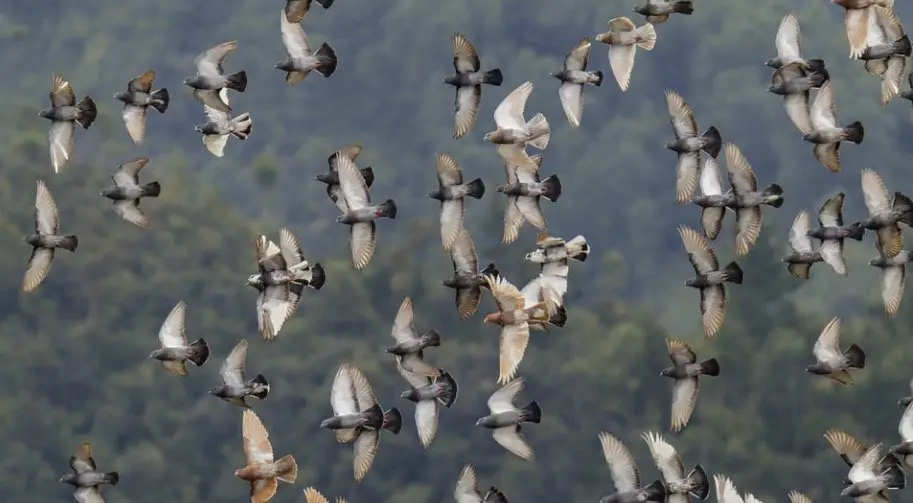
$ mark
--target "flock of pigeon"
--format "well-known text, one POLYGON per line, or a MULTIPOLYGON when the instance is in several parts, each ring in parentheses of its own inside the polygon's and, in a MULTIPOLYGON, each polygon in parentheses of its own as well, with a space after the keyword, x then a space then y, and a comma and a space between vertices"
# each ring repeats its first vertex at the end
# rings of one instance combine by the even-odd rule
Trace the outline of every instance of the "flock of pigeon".
MULTIPOLYGON (((539 198, 557 202, 562 190, 558 176, 538 177, 543 155, 528 155, 527 145, 544 152, 551 136, 548 122, 541 112, 526 121, 523 110, 534 85, 527 81, 508 94, 494 111, 495 130, 484 135, 502 157, 508 182, 496 188, 507 197, 502 243, 513 243, 526 220, 540 231, 535 249, 524 260, 540 265, 540 273, 519 290, 491 264, 481 270, 476 249, 464 223, 466 198, 481 199, 486 187, 480 178, 465 183, 458 161, 447 153, 435 156, 438 188, 427 196, 440 201, 441 240, 453 263, 454 274, 442 284, 454 290, 457 313, 462 320, 477 312, 484 289, 489 291, 499 308, 483 320, 501 327, 498 388, 486 402, 491 412, 475 424, 490 430, 495 441, 520 459, 533 459, 533 449, 521 433, 521 423, 540 423, 543 412, 536 400, 521 408, 513 404, 525 381, 517 375, 532 329, 547 331, 567 324, 565 298, 570 260, 585 262, 590 250, 583 235, 567 240, 549 235, 539 198)), ((757 242, 762 224, 762 205, 781 207, 783 190, 775 183, 760 190, 754 170, 735 144, 723 142, 716 126, 700 132, 692 109, 678 93, 669 89, 665 95, 676 139, 665 146, 677 153, 676 200, 701 206, 701 232, 684 225, 678 229, 696 276, 684 284, 700 290, 703 332, 712 341, 724 322, 727 283, 741 284, 743 272, 735 261, 721 268, 710 242, 719 235, 727 209, 735 213, 737 254, 744 257, 757 242), (724 150, 730 187, 726 191, 716 157, 724 150)), ((861 241, 866 229, 875 230, 880 257, 870 262, 881 269, 885 312, 894 316, 902 298, 906 264, 913 261, 913 251, 904 250, 899 222, 913 227, 913 201, 897 191, 891 196, 877 172, 862 169, 862 186, 870 218, 845 226, 842 218, 843 192, 829 199, 818 213, 820 227, 813 229, 804 210, 797 216, 788 236, 792 251, 783 259, 792 275, 808 280, 812 264, 823 261, 841 276, 848 273, 842 252, 845 237, 861 241)), ((840 172, 840 142, 862 143, 865 129, 858 121, 842 128, 837 123, 830 78, 822 59, 804 59, 797 16, 788 13, 776 34, 777 56, 764 63, 775 69, 769 91, 783 96, 787 114, 813 148, 814 155, 829 171, 840 172)), ((292 454, 275 459, 266 428, 246 400, 266 398, 271 388, 265 376, 245 377, 248 340, 240 340, 221 365, 221 384, 209 393, 242 409, 242 436, 246 464, 234 474, 249 483, 252 503, 269 502, 281 482, 295 483, 298 467, 292 454)), ((256 307, 261 338, 273 341, 298 307, 305 286, 318 291, 327 279, 320 263, 309 264, 294 234, 283 227, 277 244, 262 234, 254 239, 258 269, 246 282, 258 292, 256 307)), ((425 449, 434 441, 441 407, 450 408, 457 399, 459 385, 450 373, 424 361, 424 350, 441 344, 441 335, 433 328, 420 335, 414 326, 412 300, 405 298, 390 331, 396 343, 386 349, 409 387, 400 397, 414 402, 417 434, 425 449)), ((601 503, 683 502, 709 497, 710 479, 700 464, 687 472, 675 448, 653 431, 642 435, 662 478, 644 486, 631 453, 617 438, 603 431, 599 438, 616 490, 601 503)), ((333 416, 320 423, 342 443, 354 445, 353 478, 361 482, 373 464, 383 429, 398 435, 403 419, 397 408, 383 410, 366 376, 352 363, 344 363, 337 368, 330 395, 333 416)), ((898 91, 911 46, 889 0, 832 0, 846 9, 846 28, 853 58, 864 60, 867 71, 880 77, 882 106, 898 94, 913 101, 913 91, 898 91)), ((369 266, 376 246, 376 219, 397 217, 393 199, 372 205, 370 191, 375 171, 355 165, 362 148, 355 143, 330 155, 327 172, 317 176, 341 214, 335 221, 349 226, 352 264, 357 271, 369 266)), ((913 466, 913 396, 899 402, 907 407, 898 429, 904 441, 883 455, 881 444, 867 447, 842 430, 830 430, 824 435, 850 468, 842 495, 868 502, 888 500, 886 491, 905 487, 904 465, 913 466)), ((229 135, 244 141, 252 131, 249 112, 232 118, 227 91, 245 92, 246 72, 225 73, 222 60, 238 46, 235 40, 207 49, 195 59, 197 75, 183 80, 203 107, 208 122, 196 127, 211 154, 222 157, 229 135)), ((647 18, 640 28, 626 17, 613 18, 595 40, 609 45, 608 60, 620 89, 629 87, 637 47, 651 51, 657 40, 656 26, 676 14, 691 15, 691 0, 650 0, 633 10, 647 18)), ((504 77, 499 69, 483 70, 474 44, 458 32, 452 36, 454 74, 444 81, 456 88, 453 138, 463 138, 477 121, 483 83, 500 87, 504 77)), ((287 57, 274 67, 285 72, 288 85, 300 84, 313 70, 329 78, 337 68, 337 52, 326 42, 315 53, 301 25, 312 0, 288 0, 279 20, 287 57)), ((72 157, 76 123, 88 130, 98 113, 91 97, 78 101, 68 81, 55 74, 48 109, 38 114, 52 121, 49 137, 51 166, 58 173, 72 157)), ((36 232, 25 239, 34 248, 21 287, 30 293, 46 279, 58 247, 75 253, 79 238, 60 234, 59 214, 47 185, 39 179, 35 207, 36 232)), ((721 370, 716 358, 700 362, 687 342, 666 340, 672 365, 660 373, 674 380, 670 430, 677 432, 687 426, 696 404, 700 376, 717 376, 721 370)), ((179 301, 158 331, 161 347, 149 355, 175 375, 188 376, 187 361, 199 367, 209 359, 210 346, 203 338, 188 342, 185 332, 186 303, 179 301)), ((143 156, 121 165, 101 195, 112 200, 116 214, 139 227, 150 228, 149 220, 139 207, 141 199, 160 196, 160 183, 140 183, 139 175, 150 159, 143 156)), ((582 117, 584 86, 602 84, 603 72, 586 70, 592 41, 585 37, 566 55, 562 70, 550 74, 560 80, 559 97, 569 123, 578 128, 582 117)), ((839 342, 840 318, 834 318, 823 330, 813 348, 816 361, 805 370, 847 385, 854 382, 848 369, 865 367, 865 352, 855 344, 842 351, 839 342)), ((167 89, 154 90, 155 72, 150 70, 128 82, 127 91, 114 96, 124 104, 123 120, 134 144, 143 143, 149 106, 164 114, 170 101, 167 89)), ((81 503, 104 502, 98 486, 118 484, 118 472, 99 472, 87 442, 70 459, 71 472, 59 480, 75 486, 74 498, 81 503)), ((494 486, 481 493, 473 466, 465 465, 453 493, 457 503, 507 503, 506 497, 494 486)), ((758 503, 750 493, 741 498, 729 478, 715 474, 714 485, 720 503, 758 503)), ((326 498, 311 486, 304 491, 308 503, 326 503, 326 498)), ((792 503, 811 503, 795 490, 788 495, 792 503)), ((327 9, 334 0, 316 0, 327 9)))

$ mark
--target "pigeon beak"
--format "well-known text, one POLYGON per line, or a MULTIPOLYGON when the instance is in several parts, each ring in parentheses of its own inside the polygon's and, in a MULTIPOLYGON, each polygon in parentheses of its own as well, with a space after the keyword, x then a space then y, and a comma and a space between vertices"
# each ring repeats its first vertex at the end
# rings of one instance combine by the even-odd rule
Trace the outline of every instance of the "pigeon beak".
POLYGON ((482 419, 478 419, 476 423, 476 426, 482 426, 484 419, 483 417, 482 419))

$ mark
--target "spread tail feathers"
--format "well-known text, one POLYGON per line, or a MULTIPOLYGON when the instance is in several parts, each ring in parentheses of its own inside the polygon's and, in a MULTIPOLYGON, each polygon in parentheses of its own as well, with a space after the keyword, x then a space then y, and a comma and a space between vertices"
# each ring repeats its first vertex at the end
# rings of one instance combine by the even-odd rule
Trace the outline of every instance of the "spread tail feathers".
POLYGON ((60 248, 63 248, 71 252, 75 252, 77 250, 79 241, 77 235, 69 235, 64 237, 63 242, 60 244, 60 248))
POLYGON ((655 46, 657 36, 654 25, 650 23, 645 23, 644 25, 636 29, 636 34, 640 41, 636 44, 640 47, 651 52, 655 46))
POLYGON ((579 235, 566 243, 566 247, 569 257, 580 262, 585 262, 590 251, 589 247, 584 236, 579 235))
POLYGON ((538 113, 527 122, 525 129, 531 138, 528 142, 529 145, 537 149, 542 150, 546 149, 550 139, 550 127, 546 118, 542 113, 538 113))
POLYGON ((190 348, 191 350, 188 358, 192 363, 198 367, 203 365, 208 360, 210 353, 210 349, 208 344, 204 339, 200 338, 190 343, 190 348))
POLYGON ((682 0, 676 1, 673 5, 673 12, 679 13, 687 15, 691 15, 694 10, 693 6, 693 2, 689 0, 682 0))
POLYGON ((901 489, 905 488, 906 482, 905 474, 900 466, 895 464, 890 466, 881 474, 884 478, 887 489, 901 489))
POLYGON ((76 120, 84 129, 88 129, 94 122, 97 116, 97 110, 94 101, 89 96, 85 96, 76 106, 77 112, 77 116, 76 120))
POLYGON ((141 191, 141 195, 144 197, 159 197, 161 190, 160 182, 154 181, 154 182, 148 183, 142 186, 141 191))
POLYGON ((316 263, 310 267, 311 273, 311 279, 308 283, 308 286, 315 290, 319 290, 325 283, 325 271, 320 263, 316 263))
POLYGON ((726 275, 726 281, 736 284, 741 284, 743 279, 743 271, 737 263, 733 261, 726 266, 723 271, 726 275))
POLYGON ((537 424, 541 422, 542 410, 538 403, 535 401, 531 401, 529 404, 521 409, 521 413, 522 421, 527 422, 535 423, 537 424))
POLYGON ((441 339, 440 334, 436 329, 431 329, 419 338, 424 348, 425 347, 439 347, 441 344, 441 339))
POLYGON ((226 79, 227 80, 226 87, 233 90, 240 92, 244 92, 246 88, 247 84, 247 76, 245 71, 241 71, 227 76, 226 79))
POLYGON ((480 178, 476 178, 466 184, 467 192, 467 196, 477 199, 481 199, 485 192, 485 186, 480 178))
POLYGON ((909 36, 905 35, 893 43, 893 50, 895 54, 899 54, 905 56, 910 56, 913 51, 913 46, 911 43, 909 36))
POLYGON ((559 305, 556 310, 554 314, 550 317, 548 323, 549 323, 562 329, 566 325, 568 318, 567 314, 566 309, 563 305, 559 305))
POLYGON ((849 367, 861 369, 865 368, 865 362, 866 356, 863 350, 856 344, 852 344, 843 354, 847 359, 849 367))
POLYGON ((368 166, 360 169, 362 176, 365 181, 367 187, 370 188, 374 181, 374 173, 372 167, 368 166))
POLYGON ((495 486, 491 486, 485 496, 483 500, 486 503, 508 503, 506 496, 495 486))
POLYGON ((720 151, 722 142, 720 134, 718 130, 715 126, 710 126, 702 135, 702 137, 706 142, 702 149, 713 158, 717 158, 720 151))
POLYGON ((438 399, 445 407, 450 408, 456 400, 458 395, 458 386, 452 375, 442 370, 440 375, 435 381, 444 385, 444 389, 441 393, 438 399))
POLYGON ((113 486, 117 485, 119 481, 119 472, 108 472, 103 475, 102 482, 103 483, 109 484, 113 486))
POLYGON ((378 207, 381 213, 381 216, 386 217, 391 219, 395 219, 397 214, 397 208, 395 203, 392 199, 388 199, 378 207))
POLYGON ((163 89, 153 92, 150 96, 152 100, 151 105, 154 108, 160 113, 164 113, 167 109, 170 101, 170 97, 167 89, 163 89))
POLYGON ((861 242, 865 232, 865 228, 858 222, 857 222, 850 225, 847 230, 848 232, 848 237, 861 242))
POLYGON ((250 386, 252 389, 251 395, 261 400, 265 399, 270 391, 270 386, 266 378, 262 374, 258 374, 255 378, 250 381, 250 386))
POLYGON ((861 122, 856 121, 849 125, 845 127, 846 140, 854 143, 859 144, 863 141, 864 137, 864 128, 861 122))
POLYGON ((503 76, 500 70, 497 68, 486 72, 483 76, 483 83, 492 85, 497 86, 501 85, 503 81, 503 76))
POLYGON ((717 359, 713 358, 700 363, 701 370, 704 375, 711 376, 718 376, 720 371, 720 367, 717 359))
POLYGON ((321 65, 315 69, 325 77, 330 77, 335 71, 337 66, 338 60, 335 50, 327 43, 323 43, 315 55, 321 65))
POLYGON ((378 430, 384 425, 385 421, 384 413, 380 405, 376 404, 362 413, 366 419, 368 423, 365 425, 372 429, 378 430))
POLYGON ((783 191, 781 187, 777 184, 773 183, 763 190, 763 195, 765 199, 764 203, 776 208, 781 207, 783 203, 783 199, 782 195, 783 191))
POLYGON ((601 86, 602 83, 604 78, 604 73, 599 70, 595 70, 597 71, 592 71, 591 74, 596 77, 596 79, 593 83, 593 85, 597 86, 601 86))
POLYGON ((690 489, 689 494, 702 500, 706 500, 708 498, 710 491, 710 486, 709 479, 706 472, 701 465, 697 464, 694 467, 688 475, 687 479, 690 484, 690 489))
POLYGON ((400 432, 402 425, 402 416, 397 408, 392 408, 384 413, 383 412, 382 427, 394 434, 398 434, 400 432))
POLYGON ((298 471, 297 463, 292 455, 286 455, 275 462, 276 478, 281 481, 286 483, 293 484, 296 482, 298 471))
POLYGON ((240 140, 246 140, 249 136, 252 130, 252 120, 249 113, 244 113, 233 119, 234 127, 231 134, 240 140))
POLYGON ((895 192, 892 208, 895 211, 901 213, 899 220, 909 226, 913 226, 913 201, 903 194, 899 192, 895 192))
POLYGON ((333 4, 335 0, 317 0, 317 1, 322 7, 326 9, 330 8, 333 4))
POLYGON ((541 182, 543 190, 542 196, 552 202, 556 202, 561 194, 561 184, 557 175, 552 175, 541 182))
POLYGON ((665 502, 667 494, 665 485, 660 480, 656 480, 648 486, 644 487, 642 491, 646 501, 661 502, 665 502))

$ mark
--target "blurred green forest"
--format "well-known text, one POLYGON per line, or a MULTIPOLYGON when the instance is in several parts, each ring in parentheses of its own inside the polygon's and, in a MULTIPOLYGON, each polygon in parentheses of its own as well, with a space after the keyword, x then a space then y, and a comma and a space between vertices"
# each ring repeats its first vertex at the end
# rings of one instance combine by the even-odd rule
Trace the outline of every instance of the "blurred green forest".
MULTIPOLYGON (((6 502, 72 502, 70 487, 57 482, 78 443, 91 440, 100 469, 121 471, 121 484, 104 492, 108 503, 246 502, 248 486, 231 473, 243 465, 239 410, 208 395, 222 360, 241 337, 250 339, 248 373, 264 373, 273 385, 268 399, 253 404, 269 430, 277 454, 294 453, 300 466, 297 485, 280 487, 275 503, 301 502, 306 484, 354 503, 448 501, 463 463, 475 463, 482 486, 496 484, 512 502, 593 501, 614 490, 596 436, 606 430, 623 439, 637 458, 645 482, 658 477, 640 433, 660 430, 690 465, 700 463, 768 502, 785 500, 788 489, 804 490, 814 501, 837 500, 846 469, 821 436, 828 427, 840 427, 868 442, 897 443, 898 399, 913 374, 913 293, 908 293, 896 319, 886 319, 880 301, 873 237, 845 245, 850 277, 841 278, 819 263, 806 283, 790 277, 781 263, 789 226, 799 209, 814 211, 835 192, 846 191, 845 220, 864 217, 858 170, 866 166, 882 173, 889 188, 910 194, 911 110, 903 99, 880 108, 878 80, 849 58, 841 8, 822 0, 696 1, 696 12, 659 25, 655 51, 638 51, 630 91, 621 92, 610 75, 605 45, 593 44, 589 67, 607 72, 604 86, 587 88, 582 126, 574 131, 561 111, 553 72, 578 39, 604 31, 608 19, 625 14, 640 25, 633 1, 467 0, 339 0, 327 11, 315 4, 303 24, 313 46, 328 41, 340 56, 338 71, 328 80, 316 74, 292 88, 272 65, 285 57, 279 31, 280 1, 83 0, 78 2, 0 2, 0 207, 0 383, 0 482, 6 502), (587 263, 571 265, 567 328, 535 333, 520 370, 529 382, 519 401, 538 400, 546 412, 542 424, 523 427, 537 457, 526 463, 503 450, 473 421, 487 412, 485 401, 496 385, 498 328, 481 322, 481 314, 460 322, 451 291, 439 283, 453 272, 438 231, 439 203, 424 197, 435 185, 434 152, 453 154, 469 179, 481 176, 489 189, 482 201, 468 201, 467 224, 484 264, 492 261, 519 287, 539 271, 522 256, 534 247, 535 230, 527 225, 515 244, 500 245, 504 197, 493 190, 504 178, 501 160, 482 135, 493 128, 492 111, 506 94, 527 79, 535 83, 526 116, 543 111, 553 127, 542 175, 559 174, 565 189, 557 204, 542 203, 553 236, 585 235, 593 250, 587 263), (730 287, 727 318, 714 344, 702 341, 697 293, 681 285, 692 273, 674 227, 699 224, 699 208, 674 204, 674 153, 661 147, 673 137, 663 94, 674 88, 693 106, 702 129, 714 125, 746 154, 763 185, 776 181, 785 188, 785 205, 767 209, 760 243, 741 263, 746 282, 730 287), (800 17, 806 56, 825 58, 832 77, 840 123, 864 122, 865 141, 842 149, 843 173, 827 173, 787 117, 779 97, 766 92, 771 72, 761 62, 775 54, 773 38, 781 17, 794 8, 800 17), (442 412, 439 436, 426 452, 417 440, 412 405, 398 396, 407 386, 384 351, 399 303, 408 295, 414 300, 417 329, 438 328, 445 342, 425 357, 455 375, 462 393, 453 408, 442 412), (301 309, 272 344, 257 338, 254 291, 243 284, 255 267, 251 237, 262 232, 275 239, 283 225, 298 235, 308 259, 327 268, 326 287, 305 293, 301 309), (336 364, 352 360, 365 372, 385 407, 399 406, 406 422, 399 436, 385 434, 372 470, 358 487, 352 481, 351 450, 317 425, 330 414, 329 391, 336 364), (400 214, 378 224, 378 250, 367 271, 354 272, 336 209, 315 179, 332 151, 356 141, 365 147, 358 165, 375 167, 374 199, 395 198, 400 214), (192 126, 205 122, 201 107, 180 82, 194 73, 193 57, 206 48, 236 38, 240 47, 225 60, 226 71, 247 70, 248 90, 231 96, 235 113, 251 112, 255 126, 248 141, 230 140, 222 160, 209 155, 192 126), (501 67, 506 79, 500 88, 484 87, 479 122, 464 139, 452 140, 453 89, 442 81, 452 71, 450 34, 461 31, 478 47, 485 68, 501 67), (55 71, 98 102, 99 118, 91 129, 77 131, 76 153, 55 177, 48 158, 47 120, 40 118, 55 71), (61 212, 62 232, 80 235, 78 253, 60 253, 48 278, 35 294, 18 290, 30 249, 21 238, 32 230, 36 180, 46 180, 61 212), (702 358, 718 357, 723 375, 705 380, 691 425, 680 434, 668 433, 671 382, 658 373, 667 363, 665 337, 686 339, 702 358), (148 359, 161 322, 180 298, 188 303, 188 337, 205 337, 214 349, 211 361, 182 380, 148 359), (840 388, 803 372, 818 332, 833 315, 844 317, 843 342, 861 344, 869 358, 854 387, 840 388), (120 220, 100 193, 119 164, 142 154, 152 158, 142 180, 162 182, 162 197, 142 203, 154 226, 148 232, 120 220), (146 143, 136 148, 128 138, 114 94, 151 67, 173 98, 166 114, 149 113, 146 143)), ((735 257, 732 214, 714 245, 723 262, 735 257)), ((901 20, 913 21, 913 7, 897 3, 901 20)), ((495 308, 488 296, 479 312, 495 308)), ((911 501, 902 490, 894 501, 911 501)))

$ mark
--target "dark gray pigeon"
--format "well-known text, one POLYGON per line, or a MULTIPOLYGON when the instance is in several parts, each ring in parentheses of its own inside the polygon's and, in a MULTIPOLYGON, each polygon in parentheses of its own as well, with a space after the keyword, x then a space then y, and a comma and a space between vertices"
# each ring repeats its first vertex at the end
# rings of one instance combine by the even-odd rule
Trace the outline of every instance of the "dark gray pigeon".
POLYGON ((73 456, 71 456, 69 462, 72 472, 61 477, 58 482, 70 484, 75 487, 74 497, 78 503, 104 503, 99 491, 99 486, 105 484, 113 486, 117 485, 119 481, 119 472, 99 472, 92 456, 90 443, 83 443, 73 456))
POLYGON ((642 487, 639 471, 632 455, 625 445, 615 437, 606 432, 600 432, 599 438, 603 453, 616 489, 616 492, 601 498, 599 503, 644 503, 649 501, 660 503, 665 502, 667 495, 667 489, 661 480, 656 480, 647 486, 642 487))
POLYGON ((249 395, 262 400, 266 398, 270 389, 270 385, 264 376, 260 374, 249 380, 245 379, 245 364, 247 355, 248 343, 246 339, 242 339, 234 348, 220 367, 221 384, 215 388, 209 390, 209 394, 217 397, 229 403, 245 408, 251 408, 246 399, 249 395))
POLYGON ((572 127, 579 127, 583 111, 583 96, 585 84, 600 86, 603 80, 603 72, 598 70, 592 71, 586 71, 591 44, 590 38, 584 38, 565 56, 562 71, 550 73, 562 82, 559 88, 559 98, 566 116, 572 127))
POLYGON ((556 202, 561 194, 561 183, 557 175, 552 175, 540 181, 538 166, 542 163, 542 155, 530 156, 531 161, 537 166, 535 170, 520 166, 513 166, 505 163, 505 171, 507 175, 507 184, 496 187, 497 192, 505 194, 508 198, 504 219, 505 227, 502 242, 506 244, 514 241, 518 237, 520 228, 526 220, 541 231, 547 231, 547 222, 541 211, 539 201, 542 196, 552 202, 556 202))
POLYGON ((193 60, 197 70, 197 75, 184 79, 184 84, 194 89, 193 97, 205 105, 224 113, 230 113, 231 109, 224 97, 220 97, 220 91, 225 88, 231 89, 240 92, 244 92, 247 85, 247 76, 244 70, 225 76, 223 69, 223 60, 230 52, 237 48, 238 42, 234 40, 220 44, 201 53, 193 60))
POLYGON ((101 195, 114 201, 113 205, 116 214, 127 221, 143 228, 150 228, 149 219, 139 207, 141 197, 159 197, 161 189, 160 183, 156 181, 140 185, 139 180, 139 173, 149 161, 148 157, 139 157, 121 165, 116 173, 112 176, 114 187, 102 190, 101 195))
POLYGON ((861 181, 865 204, 869 213, 869 218, 860 222, 861 226, 867 229, 876 231, 877 237, 876 243, 882 256, 889 259, 899 254, 903 246, 902 234, 898 223, 902 222, 909 226, 913 226, 913 200, 899 192, 895 192, 893 198, 889 194, 882 178, 878 173, 870 169, 864 168, 861 172, 861 181))
POLYGON ((882 106, 886 106, 900 91, 900 84, 906 69, 907 60, 913 51, 913 46, 893 8, 886 8, 882 6, 874 6, 868 9, 869 20, 868 35, 865 42, 865 48, 858 58, 865 61, 865 68, 867 72, 880 78, 882 80, 880 102, 882 106))
POLYGON ((863 369, 865 365, 865 353, 858 345, 853 344, 845 351, 840 349, 840 318, 835 316, 824 328, 816 341, 813 350, 816 362, 806 368, 806 372, 827 377, 841 384, 854 384, 853 376, 848 372, 849 368, 863 369))
MULTIPOLYGON (((801 279, 809 279, 810 275, 810 270, 813 264, 823 261, 820 251, 813 248, 811 240, 808 235, 810 227, 808 213, 803 209, 797 216, 790 229, 788 239, 791 250, 789 254, 782 258, 781 262, 788 264, 787 269, 792 276, 801 279)), ((840 258, 842 262, 842 254, 840 258)))
POLYGON ((797 62, 804 66, 808 65, 802 54, 801 33, 800 28, 796 14, 791 12, 786 15, 781 21, 776 35, 775 42, 777 53, 777 57, 766 60, 764 64, 775 69, 791 63, 797 62))
POLYGON ((881 269, 880 288, 886 314, 893 317, 899 309, 904 294, 906 266, 913 261, 913 251, 909 250, 901 250, 898 254, 890 258, 885 257, 883 251, 879 257, 870 261, 870 265, 881 269))
POLYGON ((742 284, 743 272, 736 262, 730 262, 724 269, 720 270, 718 260, 714 251, 710 246, 706 238, 690 227, 680 226, 678 230, 689 259, 696 273, 696 277, 685 282, 685 286, 699 289, 701 294, 700 309, 701 307, 703 331, 706 339, 712 340, 722 325, 725 317, 726 294, 724 282, 742 284))
MULTIPOLYGON (((327 185, 327 194, 333 202, 339 206, 338 201, 342 200, 344 205, 344 201, 339 184, 339 179, 336 158, 340 151, 346 155, 354 162, 362 150, 362 146, 357 144, 353 144, 336 151, 328 157, 328 171, 318 175, 314 179, 327 185)), ((373 169, 370 166, 358 169, 363 177, 368 188, 372 186, 374 179, 373 169)))
POLYGON ((662 370, 661 375, 674 379, 672 398, 671 430, 677 432, 687 426, 697 401, 699 390, 699 377, 703 375, 712 376, 719 376, 720 366, 715 358, 698 363, 696 354, 688 344, 683 341, 666 339, 667 350, 673 365, 662 370))
POLYGON ((729 175, 730 185, 734 194, 734 199, 729 207, 736 211, 736 225, 737 229, 736 244, 737 253, 741 256, 747 255, 751 249, 755 245, 760 234, 763 220, 761 205, 768 205, 778 209, 783 204, 782 189, 778 184, 774 183, 759 191, 757 178, 754 170, 737 146, 728 142, 724 147, 729 175))
POLYGON ((288 20, 284 10, 280 16, 281 31, 282 39, 287 55, 286 59, 274 66, 276 68, 287 72, 286 79, 287 84, 294 85, 303 81, 311 71, 316 71, 328 78, 335 72, 338 61, 335 50, 327 43, 322 44, 316 53, 313 52, 306 34, 300 24, 288 20))
POLYGON ((905 474, 900 466, 894 465, 882 468, 880 461, 882 457, 881 451, 882 443, 871 446, 856 463, 851 467, 847 477, 850 484, 841 491, 841 496, 855 498, 859 501, 876 501, 887 496, 881 491, 903 489, 906 484, 905 474))
POLYGON ((186 362, 190 361, 197 367, 201 366, 208 360, 210 353, 209 344, 201 338, 188 343, 185 331, 185 323, 186 305, 184 301, 179 301, 166 318, 159 331, 158 337, 162 347, 152 352, 148 357, 160 361, 163 367, 171 373, 177 375, 188 376, 186 362))
POLYGON ((711 240, 715 239, 721 230, 726 208, 732 206, 735 201, 735 194, 731 189, 723 192, 723 181, 717 160, 711 157, 705 157, 700 173, 700 183, 701 195, 692 197, 691 202, 701 207, 701 220, 702 228, 706 237, 711 240))
POLYGON ((513 403, 516 396, 524 387, 524 380, 521 376, 501 387, 492 394, 487 402, 491 414, 477 420, 476 425, 492 430, 493 439, 511 453, 525 460, 531 460, 534 452, 521 433, 521 423, 528 422, 537 424, 541 422, 542 410, 536 401, 531 402, 523 408, 517 409, 513 403))
POLYGON ((722 144, 720 135, 715 126, 711 126, 703 134, 699 134, 698 125, 690 106, 676 91, 666 89, 665 93, 668 109, 676 140, 666 144, 665 148, 675 151, 679 155, 676 167, 676 201, 680 204, 691 199, 698 183, 701 149, 715 159, 718 155, 722 144))
POLYGON ((415 402, 415 421, 419 438, 423 446, 427 448, 435 438, 438 428, 438 418, 441 404, 449 409, 457 399, 458 391, 457 383, 450 374, 442 370, 436 378, 432 378, 412 372, 403 367, 401 358, 396 358, 397 369, 410 385, 411 389, 402 393, 400 397, 415 402))
POLYGON ((474 126, 477 119, 481 96, 481 84, 487 84, 497 86, 502 85, 503 77, 499 68, 486 71, 480 71, 481 65, 480 59, 474 46, 461 33, 454 33, 452 37, 453 63, 456 73, 446 78, 444 82, 456 87, 455 104, 455 119, 453 133, 453 138, 458 139, 462 137, 474 126))
POLYGON ((841 168, 839 153, 840 143, 846 141, 859 144, 864 140, 864 127, 858 120, 844 127, 840 127, 837 122, 835 105, 830 80, 821 86, 811 106, 810 115, 813 131, 807 133, 803 136, 804 140, 814 144, 813 153, 822 165, 832 172, 839 172, 841 168))
POLYGON ((144 140, 146 129, 147 108, 151 106, 161 114, 167 110, 170 99, 167 89, 152 90, 156 75, 153 70, 149 70, 143 74, 136 77, 128 83, 127 91, 115 94, 114 98, 124 103, 122 117, 128 132, 135 144, 140 145, 144 140))
POLYGON ((686 475, 683 462, 680 455, 673 446, 666 441, 658 433, 648 432, 640 436, 647 444, 655 465, 660 472, 667 491, 667 503, 690 503, 692 497, 704 500, 708 498, 710 491, 710 483, 708 475, 701 465, 697 464, 686 475))
POLYGON ((464 226, 465 204, 465 197, 480 199, 484 195, 485 187, 481 179, 477 178, 468 182, 463 183, 463 174, 457 161, 450 154, 436 154, 436 170, 439 188, 428 194, 429 198, 435 199, 441 202, 441 211, 440 216, 442 243, 445 250, 449 250, 456 239, 457 235, 464 226))
POLYGON ((912 378, 908 385, 911 391, 911 395, 901 398, 898 402, 898 406, 906 407, 912 403, 913 403, 913 380, 912 378))
POLYGON ((53 263, 56 248, 61 248, 75 253, 78 246, 78 239, 76 235, 59 235, 59 213, 51 194, 42 180, 38 180, 35 207, 35 233, 26 237, 25 241, 33 248, 22 283, 22 291, 31 292, 43 282, 50 270, 53 263))
MULTIPOLYGON (((844 239, 848 238, 861 241, 866 229, 858 222, 847 226, 843 225, 842 210, 845 194, 841 192, 825 201, 818 214, 819 227, 808 231, 807 236, 821 240, 819 251, 826 262, 839 273, 838 269, 844 261, 843 256, 844 239)), ((845 264, 842 269, 845 275, 845 264)))
POLYGON ((898 432, 901 437, 902 443, 893 446, 889 449, 889 453, 900 456, 903 463, 906 467, 913 467, 913 407, 907 406, 899 422, 898 428, 898 432))
MULTIPOLYGON (((243 113, 232 119, 229 112, 223 112, 204 103, 204 112, 207 118, 207 122, 194 128, 197 132, 201 132, 204 146, 216 157, 223 157, 226 144, 230 135, 240 140, 246 140, 252 132, 252 121, 250 113, 243 113)), ((227 90, 223 88, 219 93, 219 97, 227 104, 228 100, 227 90)))
POLYGON ((672 13, 677 13, 685 15, 691 15, 694 10, 692 0, 647 0, 645 4, 633 8, 633 12, 646 16, 646 22, 656 25, 667 21, 672 13))
POLYGON ((397 208, 395 203, 392 199, 388 199, 379 205, 371 205, 370 194, 366 183, 360 172, 353 162, 343 151, 336 153, 336 160, 342 198, 336 202, 343 214, 337 217, 336 222, 350 226, 350 244, 353 264, 356 270, 363 270, 371 262, 376 244, 376 229, 375 220, 382 218, 396 219, 397 208))
POLYGON ((509 503, 504 494, 495 486, 491 486, 484 495, 479 491, 476 473, 474 467, 470 464, 466 464, 462 470, 454 491, 454 499, 455 503, 509 503))
POLYGON ((74 92, 68 81, 64 80, 60 75, 54 73, 52 89, 50 93, 51 108, 40 111, 38 115, 52 121, 49 136, 50 155, 52 166, 56 174, 65 166, 73 152, 75 137, 75 123, 78 122, 84 129, 88 129, 93 123, 98 115, 95 104, 91 97, 86 96, 77 104, 74 92))
POLYGON ((482 272, 478 271, 478 257, 476 249, 468 231, 464 227, 458 234, 449 251, 454 270, 454 276, 443 281, 443 285, 456 291, 455 300, 457 311, 461 319, 466 319, 477 311, 482 294, 481 287, 488 288, 488 284, 484 278, 487 274, 496 277, 501 274, 491 262, 482 272))
POLYGON ((414 328, 414 316, 412 302, 410 297, 406 297, 401 304, 393 324, 391 334, 396 342, 394 346, 386 348, 386 352, 396 356, 397 363, 405 368, 408 372, 417 374, 424 377, 436 377, 440 376, 440 370, 430 365, 423 360, 423 350, 428 347, 438 347, 441 343, 440 334, 434 329, 430 330, 420 337, 414 328))
POLYGON ((781 66, 773 73, 772 84, 768 87, 768 91, 784 97, 784 106, 788 116, 800 131, 804 134, 809 134, 815 131, 811 120, 809 94, 810 89, 820 87, 830 78, 823 61, 818 59, 804 63, 796 61, 781 66))
MULTIPOLYGON (((284 11, 286 18, 290 23, 300 23, 309 11, 312 1, 313 0, 286 0, 286 3, 284 11)), ((329 9, 333 4, 335 0, 317 0, 317 3, 321 5, 324 9, 329 9)))

